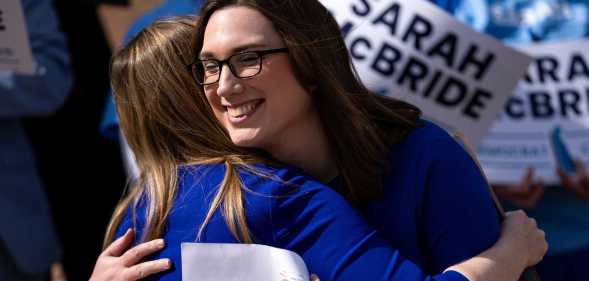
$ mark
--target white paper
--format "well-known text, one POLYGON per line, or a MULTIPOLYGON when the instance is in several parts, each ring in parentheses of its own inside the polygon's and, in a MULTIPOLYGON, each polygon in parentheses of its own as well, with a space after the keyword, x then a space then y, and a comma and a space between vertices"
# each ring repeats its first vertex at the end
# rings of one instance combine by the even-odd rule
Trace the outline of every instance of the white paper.
POLYGON ((545 58, 542 67, 538 60, 531 64, 528 71, 529 81, 522 80, 514 92, 513 102, 506 105, 511 113, 505 110, 492 128, 488 136, 479 146, 477 154, 484 170, 492 183, 520 183, 528 167, 534 167, 536 178, 547 184, 555 184, 559 182, 556 172, 557 162, 550 138, 551 132, 560 126, 560 136, 571 156, 589 164, 589 39, 564 42, 517 45, 519 49, 537 58, 545 58), (543 74, 539 72, 540 67, 544 69, 543 74), (555 60, 557 64, 551 66, 555 60))
POLYGON ((295 252, 263 245, 251 244, 227 244, 205 243, 182 243, 181 247, 182 265, 182 281, 189 281, 302 281, 309 281, 309 274, 303 259, 295 252))
POLYGON ((4 70, 13 71, 18 73, 32 75, 35 70, 24 16, 22 7, 21 0, 0 0, 0 70, 4 70))
POLYGON ((354 64, 362 80, 371 90, 407 101, 419 107, 426 117, 435 121, 450 130, 461 132, 475 145, 483 138, 530 63, 531 58, 491 37, 480 33, 463 24, 435 5, 424 0, 399 1, 322 0, 321 2, 330 10, 344 31, 347 45, 354 60, 354 64), (427 66, 428 74, 412 87, 407 79, 399 83, 404 69, 408 66, 411 57, 427 66), (437 56, 428 55, 429 51, 446 37, 450 34, 456 36, 453 52, 445 50, 454 54, 454 60, 445 60, 437 56), (460 70, 460 66, 473 46, 477 48, 475 55, 484 59, 490 55, 495 57, 478 78, 477 69, 470 64, 460 70), (422 18, 429 22, 431 29, 428 35, 421 38, 419 43, 410 36, 407 41, 403 39, 406 32, 417 18, 422 18), (374 65, 375 61, 383 62, 378 54, 385 54, 390 58, 395 57, 394 52, 387 48, 387 52, 380 52, 390 45, 401 54, 392 74, 377 70, 374 65), (466 86, 465 95, 442 90, 450 77, 460 80, 466 86), (446 92, 445 97, 452 99, 453 94, 459 102, 455 105, 444 105, 437 101, 442 92, 446 92), (437 71, 442 72, 439 80, 428 93, 429 84, 434 78, 437 71), (385 21, 396 23, 387 25, 378 20, 382 14, 386 14, 385 21), (475 97, 482 102, 482 106, 469 104, 475 97), (490 95, 483 95, 476 94, 476 89, 481 89, 490 95), (398 11, 386 13, 384 11, 398 11))

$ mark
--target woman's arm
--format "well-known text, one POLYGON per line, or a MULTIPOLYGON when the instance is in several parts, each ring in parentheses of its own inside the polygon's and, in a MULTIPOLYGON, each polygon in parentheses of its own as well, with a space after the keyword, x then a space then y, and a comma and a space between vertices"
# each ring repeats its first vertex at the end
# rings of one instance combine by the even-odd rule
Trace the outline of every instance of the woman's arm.
POLYGON ((281 176, 290 185, 297 188, 283 188, 281 192, 274 194, 270 208, 275 237, 274 246, 290 249, 302 255, 310 271, 318 274, 322 281, 337 280, 343 281, 362 280, 465 280, 476 281, 497 280, 516 281, 526 266, 538 262, 547 249, 542 231, 538 230, 532 220, 521 214, 509 219, 502 239, 493 247, 480 255, 449 268, 441 274, 430 276, 418 265, 402 256, 401 253, 380 237, 376 231, 365 223, 362 216, 348 205, 344 199, 329 188, 307 178, 298 176, 291 177, 281 176))
POLYGON ((427 132, 415 142, 423 142, 423 147, 416 156, 424 165, 420 167, 423 172, 417 174, 417 177, 424 178, 424 186, 421 196, 423 200, 419 207, 421 214, 419 224, 423 226, 420 235, 423 239, 422 249, 427 259, 428 268, 435 272, 441 272, 446 268, 478 254, 495 244, 499 237, 501 229, 499 213, 492 198, 491 192, 486 180, 475 162, 462 146, 445 132, 433 125, 428 125, 427 132))
POLYGON ((503 223, 501 238, 494 246, 480 254, 466 261, 451 267, 447 269, 460 272, 470 280, 484 281, 503 280, 518 280, 524 269, 538 263, 542 259, 548 248, 545 238, 544 232, 538 228, 534 219, 528 217, 522 210, 506 213, 506 217, 503 223))

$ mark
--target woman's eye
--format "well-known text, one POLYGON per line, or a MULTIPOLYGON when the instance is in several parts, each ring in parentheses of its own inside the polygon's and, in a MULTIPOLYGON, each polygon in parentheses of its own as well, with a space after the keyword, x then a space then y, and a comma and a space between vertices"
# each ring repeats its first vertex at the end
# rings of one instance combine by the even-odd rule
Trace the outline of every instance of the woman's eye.
POLYGON ((217 64, 215 63, 205 63, 203 64, 204 70, 208 73, 216 73, 218 70, 219 69, 217 64))
POLYGON ((255 54, 245 54, 241 56, 240 56, 238 61, 240 65, 245 66, 250 66, 257 65, 258 63, 258 56, 255 54))

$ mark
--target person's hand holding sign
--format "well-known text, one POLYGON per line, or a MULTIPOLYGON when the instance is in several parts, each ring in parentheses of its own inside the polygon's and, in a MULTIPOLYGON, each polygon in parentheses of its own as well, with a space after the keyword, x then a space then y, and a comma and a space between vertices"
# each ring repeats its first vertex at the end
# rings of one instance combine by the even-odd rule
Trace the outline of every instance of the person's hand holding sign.
POLYGON ((495 192, 499 197, 501 199, 519 208, 528 209, 534 209, 544 194, 544 187, 542 183, 534 180, 534 169, 529 168, 520 183, 515 185, 494 185, 493 187, 495 192))
POLYGON ((586 168, 585 164, 579 160, 574 161, 575 167, 575 171, 573 175, 568 173, 560 167, 557 168, 557 174, 560 178, 561 184, 565 189, 575 194, 579 197, 585 200, 589 201, 589 175, 586 168))

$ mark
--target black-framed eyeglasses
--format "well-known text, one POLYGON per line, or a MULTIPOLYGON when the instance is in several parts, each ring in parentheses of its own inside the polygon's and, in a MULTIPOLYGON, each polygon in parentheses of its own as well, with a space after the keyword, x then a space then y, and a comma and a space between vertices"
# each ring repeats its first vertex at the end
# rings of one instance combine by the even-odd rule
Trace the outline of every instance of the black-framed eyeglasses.
POLYGON ((187 65, 187 69, 191 72, 194 79, 199 85, 208 85, 216 83, 219 81, 222 68, 224 64, 228 65, 231 72, 235 77, 242 79, 250 78, 260 73, 262 68, 262 58, 266 55, 283 52, 288 52, 288 48, 280 48, 275 49, 252 51, 246 51, 234 54, 224 60, 210 59, 203 59, 205 60, 196 59, 191 64, 187 65))

